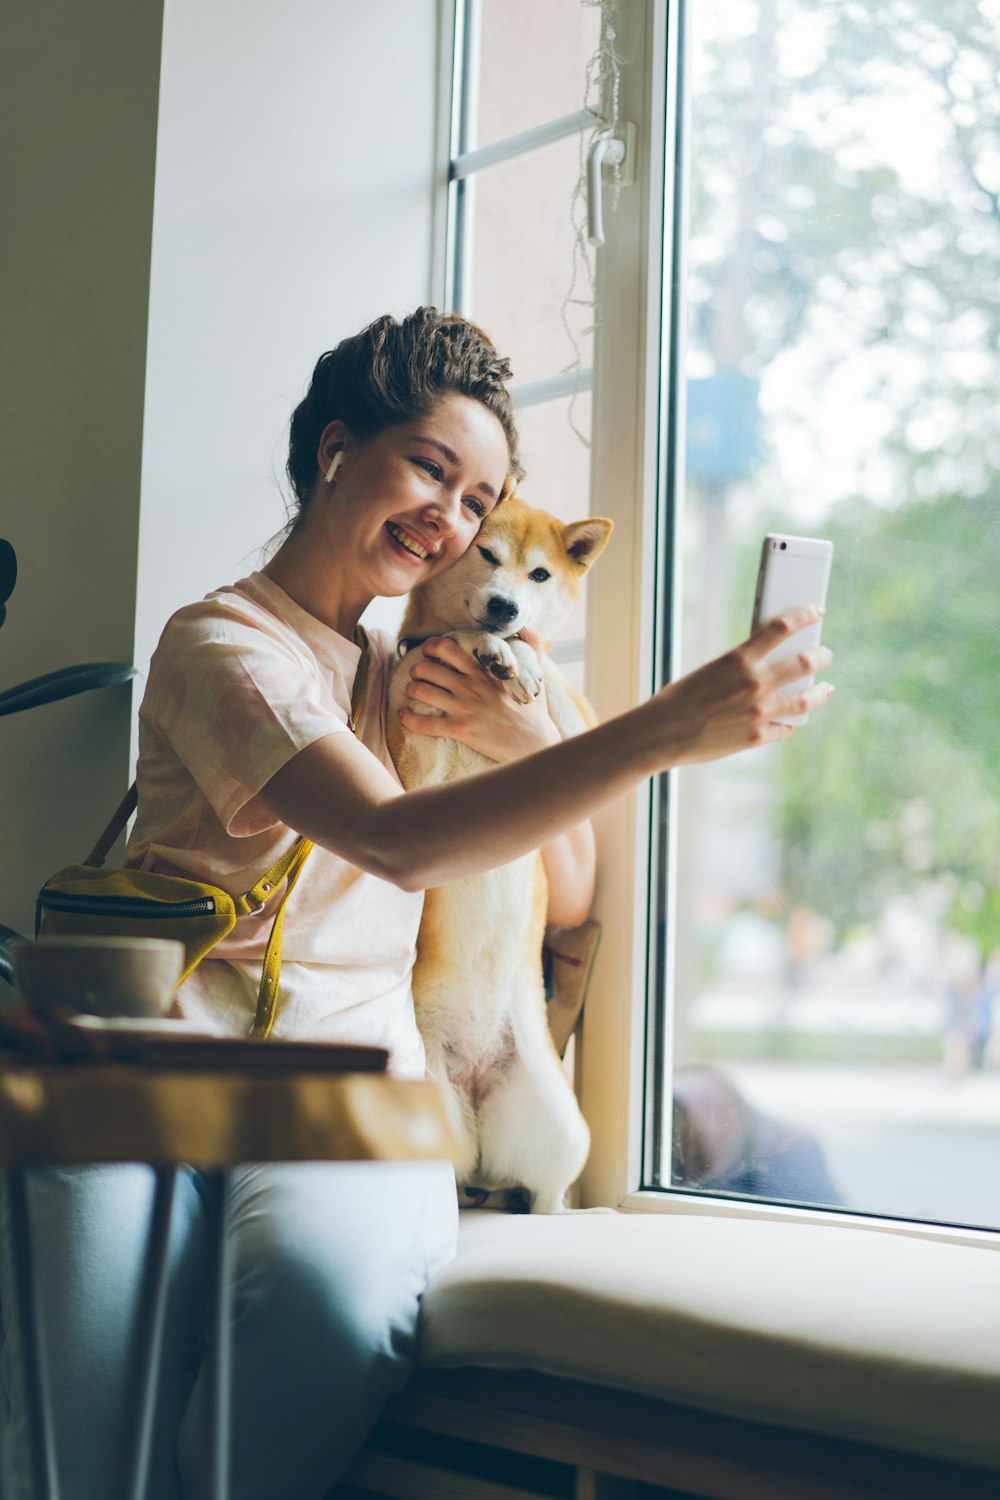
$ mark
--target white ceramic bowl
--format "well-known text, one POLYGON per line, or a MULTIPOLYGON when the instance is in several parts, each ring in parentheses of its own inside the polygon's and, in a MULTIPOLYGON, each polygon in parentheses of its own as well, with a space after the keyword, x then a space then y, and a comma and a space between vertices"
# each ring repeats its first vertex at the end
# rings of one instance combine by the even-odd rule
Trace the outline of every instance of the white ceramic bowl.
POLYGON ((185 946, 177 940, 149 938, 84 937, 52 937, 12 945, 10 952, 14 976, 21 994, 30 1009, 45 1013, 54 1006, 97 1016, 159 1017, 166 1011, 184 968, 185 946))

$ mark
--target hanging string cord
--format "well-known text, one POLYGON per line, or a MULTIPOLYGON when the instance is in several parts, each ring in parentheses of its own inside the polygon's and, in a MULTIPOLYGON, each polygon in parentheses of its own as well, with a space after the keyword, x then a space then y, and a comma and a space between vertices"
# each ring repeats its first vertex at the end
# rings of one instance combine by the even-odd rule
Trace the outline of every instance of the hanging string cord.
MULTIPOLYGON (((577 373, 583 369, 581 339, 593 334, 601 319, 597 295, 595 257, 587 238, 587 162, 590 151, 600 134, 617 128, 619 121, 621 78, 621 60, 617 51, 615 21, 619 0, 580 0, 584 8, 600 10, 601 17, 600 41, 597 50, 588 61, 585 72, 584 105, 596 119, 592 129, 579 135, 579 157, 578 176, 570 198, 570 215, 573 237, 570 284, 560 308, 560 317, 574 356, 561 373, 577 373), (592 321, 578 332, 571 325, 569 311, 571 307, 585 308, 592 314, 592 321)), ((569 425, 584 447, 590 449, 590 441, 575 422, 575 405, 580 389, 573 389, 568 412, 569 425)), ((613 168, 612 212, 617 209, 621 186, 621 168, 616 163, 613 168)))

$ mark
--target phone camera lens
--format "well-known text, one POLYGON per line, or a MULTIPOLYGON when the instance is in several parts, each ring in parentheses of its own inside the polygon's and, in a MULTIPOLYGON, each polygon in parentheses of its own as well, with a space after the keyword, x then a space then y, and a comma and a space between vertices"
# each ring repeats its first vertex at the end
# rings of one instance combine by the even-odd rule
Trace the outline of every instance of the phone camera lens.
POLYGON ((780 544, 780 550, 787 550, 787 544, 784 540, 780 544))

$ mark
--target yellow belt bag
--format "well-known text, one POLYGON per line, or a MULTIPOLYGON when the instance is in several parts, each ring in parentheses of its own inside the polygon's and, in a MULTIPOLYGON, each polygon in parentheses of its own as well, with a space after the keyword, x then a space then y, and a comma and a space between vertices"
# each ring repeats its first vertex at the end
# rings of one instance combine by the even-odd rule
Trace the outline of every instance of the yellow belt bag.
MULTIPOLYGON (((265 952, 255 1018, 249 1035, 262 1039, 269 1035, 275 1018, 279 986, 284 909, 314 844, 304 837, 282 855, 251 889, 237 897, 209 883, 135 868, 103 870, 104 860, 137 805, 137 789, 134 783, 84 864, 70 865, 54 874, 40 889, 36 904, 36 936, 152 936, 177 939, 184 943, 186 955, 181 982, 191 974, 205 956, 234 928, 238 918, 259 912, 277 896, 275 914, 265 952)), ((352 696, 350 727, 355 734, 367 686, 367 639, 360 625, 354 637, 363 650, 352 696)))

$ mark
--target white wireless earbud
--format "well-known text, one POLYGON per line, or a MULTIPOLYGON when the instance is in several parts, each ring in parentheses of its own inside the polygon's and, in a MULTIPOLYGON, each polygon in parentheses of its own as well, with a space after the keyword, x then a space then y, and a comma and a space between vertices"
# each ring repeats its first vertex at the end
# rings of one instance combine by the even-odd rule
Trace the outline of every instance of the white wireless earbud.
POLYGON ((331 461, 325 475, 325 480, 328 484, 332 482, 344 458, 344 451, 339 449, 331 461))

